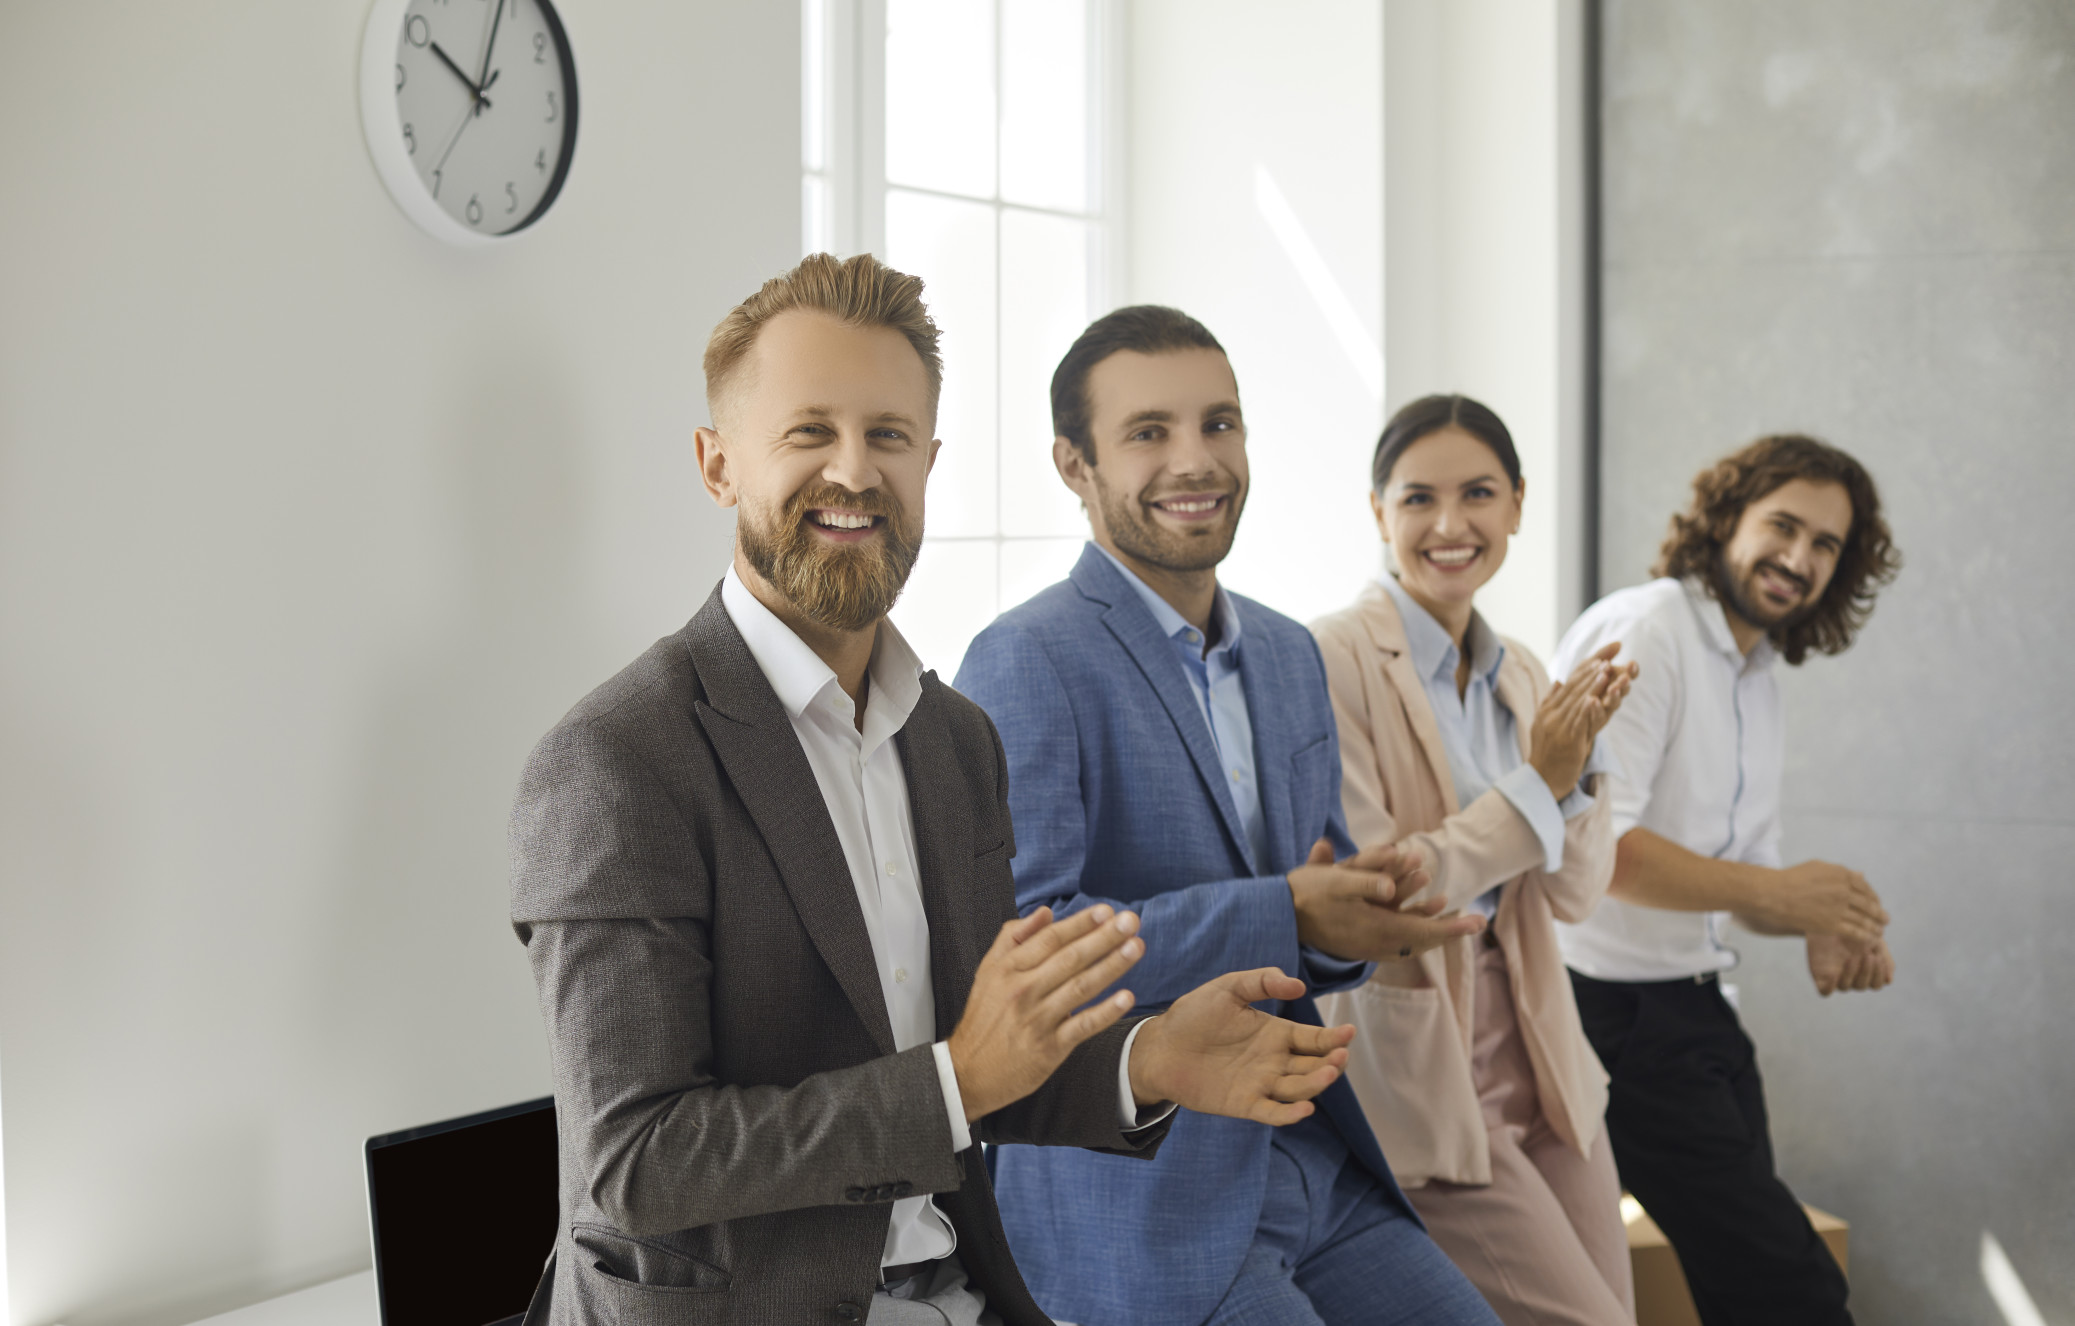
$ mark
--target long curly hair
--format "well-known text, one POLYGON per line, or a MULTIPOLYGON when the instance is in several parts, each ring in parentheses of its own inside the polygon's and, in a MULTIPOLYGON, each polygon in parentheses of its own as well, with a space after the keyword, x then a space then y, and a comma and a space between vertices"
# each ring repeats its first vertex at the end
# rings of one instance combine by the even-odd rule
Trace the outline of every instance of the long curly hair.
POLYGON ((1675 516, 1652 571, 1653 576, 1698 577, 1721 600, 1727 602, 1725 551, 1747 506, 1792 481, 1835 482, 1847 489, 1853 513, 1851 527, 1829 583, 1811 611, 1768 632, 1789 665, 1799 665, 1811 650, 1828 656, 1844 652, 1871 615, 1878 589, 1892 580, 1902 566, 1871 477, 1860 463, 1843 451, 1803 434, 1780 434, 1760 438, 1699 474, 1694 480, 1692 501, 1687 510, 1675 516))

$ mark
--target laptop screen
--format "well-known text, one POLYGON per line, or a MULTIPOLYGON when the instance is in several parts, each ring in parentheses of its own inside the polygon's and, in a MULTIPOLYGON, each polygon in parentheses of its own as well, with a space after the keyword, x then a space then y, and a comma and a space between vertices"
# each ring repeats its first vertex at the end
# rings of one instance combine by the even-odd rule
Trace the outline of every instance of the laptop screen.
POLYGON ((484 1326, 516 1319, 526 1311, 555 1240, 559 1221, 556 1117, 551 1097, 368 1139, 366 1157, 376 1276, 383 1326, 484 1326))

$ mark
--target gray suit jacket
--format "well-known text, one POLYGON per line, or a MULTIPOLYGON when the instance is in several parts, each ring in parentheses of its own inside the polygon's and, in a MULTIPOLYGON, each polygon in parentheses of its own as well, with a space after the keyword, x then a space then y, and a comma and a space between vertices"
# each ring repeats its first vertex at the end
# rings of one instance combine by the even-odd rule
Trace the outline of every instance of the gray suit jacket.
MULTIPOLYGON (((561 1231, 530 1320, 561 1325, 858 1322, 868 1313, 893 1199, 936 1193, 973 1283, 1008 1324, 1047 1322, 1016 1272, 977 1148, 955 1155, 930 1048, 896 1052, 863 917, 833 824, 789 719, 714 592, 697 616, 579 704, 537 746, 525 768, 511 823, 513 925, 529 953, 550 1042, 560 1134, 561 1231)), ((1005 757, 988 717, 930 673, 897 744, 910 789, 940 1037, 957 1025, 979 961, 1001 924, 1015 915, 1005 757)), ((1125 1025, 1083 1044, 1039 1092, 978 1122, 975 1140, 1070 1145, 1150 1156, 1166 1128, 1124 1137, 1117 1114, 1117 1069, 1125 1025)))

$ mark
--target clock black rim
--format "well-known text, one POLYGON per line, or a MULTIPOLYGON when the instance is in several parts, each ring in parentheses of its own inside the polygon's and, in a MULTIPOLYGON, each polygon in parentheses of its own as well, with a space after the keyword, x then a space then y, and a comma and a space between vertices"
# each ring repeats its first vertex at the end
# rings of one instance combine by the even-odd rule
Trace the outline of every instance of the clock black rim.
POLYGON ((536 0, 551 31, 563 80, 566 108, 562 150, 554 173, 541 199, 523 220, 509 229, 497 233, 499 238, 516 235, 528 228, 544 216, 558 197, 569 171, 576 147, 580 109, 580 98, 572 47, 558 12, 551 0, 536 0))

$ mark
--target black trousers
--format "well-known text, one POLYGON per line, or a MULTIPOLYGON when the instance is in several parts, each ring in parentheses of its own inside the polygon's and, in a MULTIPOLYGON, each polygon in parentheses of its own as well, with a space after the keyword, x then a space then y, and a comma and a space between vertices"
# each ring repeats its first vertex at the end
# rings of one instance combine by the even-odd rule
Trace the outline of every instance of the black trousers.
POLYGON ((1713 979, 1637 983, 1602 981, 1570 973, 1585 1032, 1611 1077, 1607 1124, 1621 1180, 1664 1232, 1680 1261, 1704 1326, 1850 1326, 1845 1277, 1793 1195, 1777 1176, 1754 1047, 1713 979))

